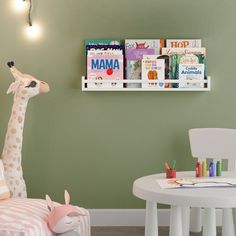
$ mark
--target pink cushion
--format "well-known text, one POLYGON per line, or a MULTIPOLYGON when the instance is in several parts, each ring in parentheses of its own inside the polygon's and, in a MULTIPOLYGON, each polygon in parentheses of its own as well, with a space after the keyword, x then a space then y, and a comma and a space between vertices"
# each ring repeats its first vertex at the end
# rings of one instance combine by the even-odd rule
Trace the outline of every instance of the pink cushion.
MULTIPOLYGON (((46 221, 49 211, 47 208, 47 204, 45 200, 38 199, 20 198, 11 198, 4 200, 0 201, 0 236, 6 235, 17 236, 21 235, 28 236, 53 236, 52 232, 48 228, 46 221)), ((78 230, 82 236, 90 236, 90 219, 88 211, 83 208, 79 208, 86 216, 81 217, 81 224, 78 230)), ((61 204, 54 203, 55 206, 61 204)))

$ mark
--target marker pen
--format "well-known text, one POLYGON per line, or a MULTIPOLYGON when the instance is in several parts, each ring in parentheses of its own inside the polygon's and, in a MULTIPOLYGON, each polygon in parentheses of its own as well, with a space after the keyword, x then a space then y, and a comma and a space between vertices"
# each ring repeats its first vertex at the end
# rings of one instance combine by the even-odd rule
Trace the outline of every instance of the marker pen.
POLYGON ((205 159, 202 163, 202 176, 205 177, 207 176, 207 166, 206 161, 205 159))
POLYGON ((209 175, 210 177, 214 177, 215 175, 215 165, 213 160, 211 160, 209 166, 209 175))
POLYGON ((196 177, 202 177, 202 169, 201 164, 198 160, 196 164, 196 177))
POLYGON ((216 174, 217 176, 221 176, 222 174, 222 162, 221 161, 217 161, 216 168, 216 174))

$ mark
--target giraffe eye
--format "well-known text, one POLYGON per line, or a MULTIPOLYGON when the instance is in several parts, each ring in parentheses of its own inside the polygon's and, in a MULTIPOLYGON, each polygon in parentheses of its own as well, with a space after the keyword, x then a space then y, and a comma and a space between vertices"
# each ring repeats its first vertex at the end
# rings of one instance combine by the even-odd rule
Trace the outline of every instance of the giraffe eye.
POLYGON ((31 81, 29 85, 25 87, 28 87, 26 88, 32 87, 32 88, 36 87, 37 83, 36 81, 31 81))

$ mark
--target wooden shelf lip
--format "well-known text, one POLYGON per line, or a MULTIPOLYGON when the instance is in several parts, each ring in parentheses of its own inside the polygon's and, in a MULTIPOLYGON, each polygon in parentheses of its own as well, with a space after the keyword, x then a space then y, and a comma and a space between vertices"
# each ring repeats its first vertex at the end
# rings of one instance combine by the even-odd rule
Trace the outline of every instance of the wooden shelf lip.
POLYGON ((174 92, 183 91, 210 91, 211 89, 211 77, 207 75, 207 78, 203 80, 170 80, 158 81, 152 80, 154 81, 134 80, 127 79, 119 80, 107 80, 101 81, 87 80, 84 75, 82 78, 82 91, 176 91, 174 92), (99 83, 104 83, 102 84, 111 83, 123 84, 132 83, 144 84, 149 83, 167 83, 171 84, 188 83, 202 83, 207 85, 207 87, 203 88, 140 88, 98 88, 100 87, 94 88, 88 88, 84 85, 91 83, 96 83, 94 82, 99 83))

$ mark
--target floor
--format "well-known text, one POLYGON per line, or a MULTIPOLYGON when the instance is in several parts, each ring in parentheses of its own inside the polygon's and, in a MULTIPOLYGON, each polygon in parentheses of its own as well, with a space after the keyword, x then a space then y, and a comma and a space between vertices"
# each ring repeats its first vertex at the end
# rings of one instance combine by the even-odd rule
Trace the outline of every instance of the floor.
MULTIPOLYGON (((90 236, 144 236, 144 228, 142 227, 92 227, 92 235, 90 236)), ((159 236, 168 236, 169 234, 168 230, 169 231, 168 227, 160 227, 159 230, 159 236)), ((199 233, 191 233, 190 236, 200 236, 203 234, 199 233)), ((220 236, 221 234, 221 230, 219 227, 217 234, 217 236, 220 236)))

